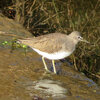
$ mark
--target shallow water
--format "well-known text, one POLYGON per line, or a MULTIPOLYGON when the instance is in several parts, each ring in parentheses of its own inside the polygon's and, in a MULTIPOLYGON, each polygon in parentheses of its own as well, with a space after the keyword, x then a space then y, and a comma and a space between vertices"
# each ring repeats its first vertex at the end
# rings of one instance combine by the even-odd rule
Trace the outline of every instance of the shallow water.
MULTIPOLYGON (((19 49, 14 50, 11 54, 10 50, 12 49, 9 49, 1 47, 0 50, 0 100, 100 100, 100 88, 97 84, 87 77, 79 72, 75 71, 76 70, 71 67, 65 66, 65 64, 58 61, 56 61, 56 66, 58 73, 59 71, 58 75, 56 75, 52 73, 46 73, 40 56, 36 53, 30 50, 25 54, 21 48, 21 50, 19 49)), ((53 70, 52 67, 51 61, 46 60, 47 63, 50 70, 53 70)))

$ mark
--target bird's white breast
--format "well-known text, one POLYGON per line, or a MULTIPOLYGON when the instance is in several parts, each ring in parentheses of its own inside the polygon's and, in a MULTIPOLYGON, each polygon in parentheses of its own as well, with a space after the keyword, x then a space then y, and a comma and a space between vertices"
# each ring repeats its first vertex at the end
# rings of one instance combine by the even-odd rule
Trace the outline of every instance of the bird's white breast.
POLYGON ((46 58, 50 59, 51 60, 55 60, 62 59, 70 55, 72 52, 69 52, 61 51, 53 53, 49 53, 43 52, 37 49, 33 48, 31 48, 39 54, 46 58))

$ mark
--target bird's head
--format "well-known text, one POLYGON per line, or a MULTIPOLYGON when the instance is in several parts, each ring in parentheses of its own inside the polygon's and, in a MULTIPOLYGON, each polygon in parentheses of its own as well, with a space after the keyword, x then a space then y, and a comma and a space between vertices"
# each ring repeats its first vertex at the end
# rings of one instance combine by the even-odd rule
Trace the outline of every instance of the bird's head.
POLYGON ((80 41, 84 42, 89 43, 87 40, 83 39, 83 38, 80 33, 81 32, 75 31, 73 31, 70 35, 69 33, 70 38, 72 38, 74 42, 78 43, 80 41))

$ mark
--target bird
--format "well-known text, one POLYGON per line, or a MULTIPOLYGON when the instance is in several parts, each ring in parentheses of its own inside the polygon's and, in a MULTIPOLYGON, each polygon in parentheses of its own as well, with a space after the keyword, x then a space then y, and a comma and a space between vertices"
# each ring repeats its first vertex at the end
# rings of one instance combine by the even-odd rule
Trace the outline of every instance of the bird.
POLYGON ((74 31, 68 35, 62 33, 56 32, 57 33, 52 33, 44 35, 43 35, 36 37, 27 38, 23 39, 18 39, 18 42, 26 45, 30 47, 31 48, 40 55, 42 56, 42 60, 46 71, 51 72, 48 69, 47 64, 46 66, 45 58, 50 59, 48 60, 52 60, 54 74, 58 74, 57 73, 55 65, 55 60, 58 60, 63 59, 69 56, 75 51, 76 45, 77 45, 79 41, 84 41, 82 42, 90 43, 87 40, 83 39, 83 38, 80 33, 81 32, 75 31, 74 31))

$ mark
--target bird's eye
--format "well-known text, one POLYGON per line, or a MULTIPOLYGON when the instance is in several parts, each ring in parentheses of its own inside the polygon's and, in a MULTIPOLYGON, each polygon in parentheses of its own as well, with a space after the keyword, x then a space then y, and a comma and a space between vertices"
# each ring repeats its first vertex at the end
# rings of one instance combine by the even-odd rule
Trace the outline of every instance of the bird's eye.
POLYGON ((78 35, 78 39, 81 39, 83 37, 79 36, 78 35))

